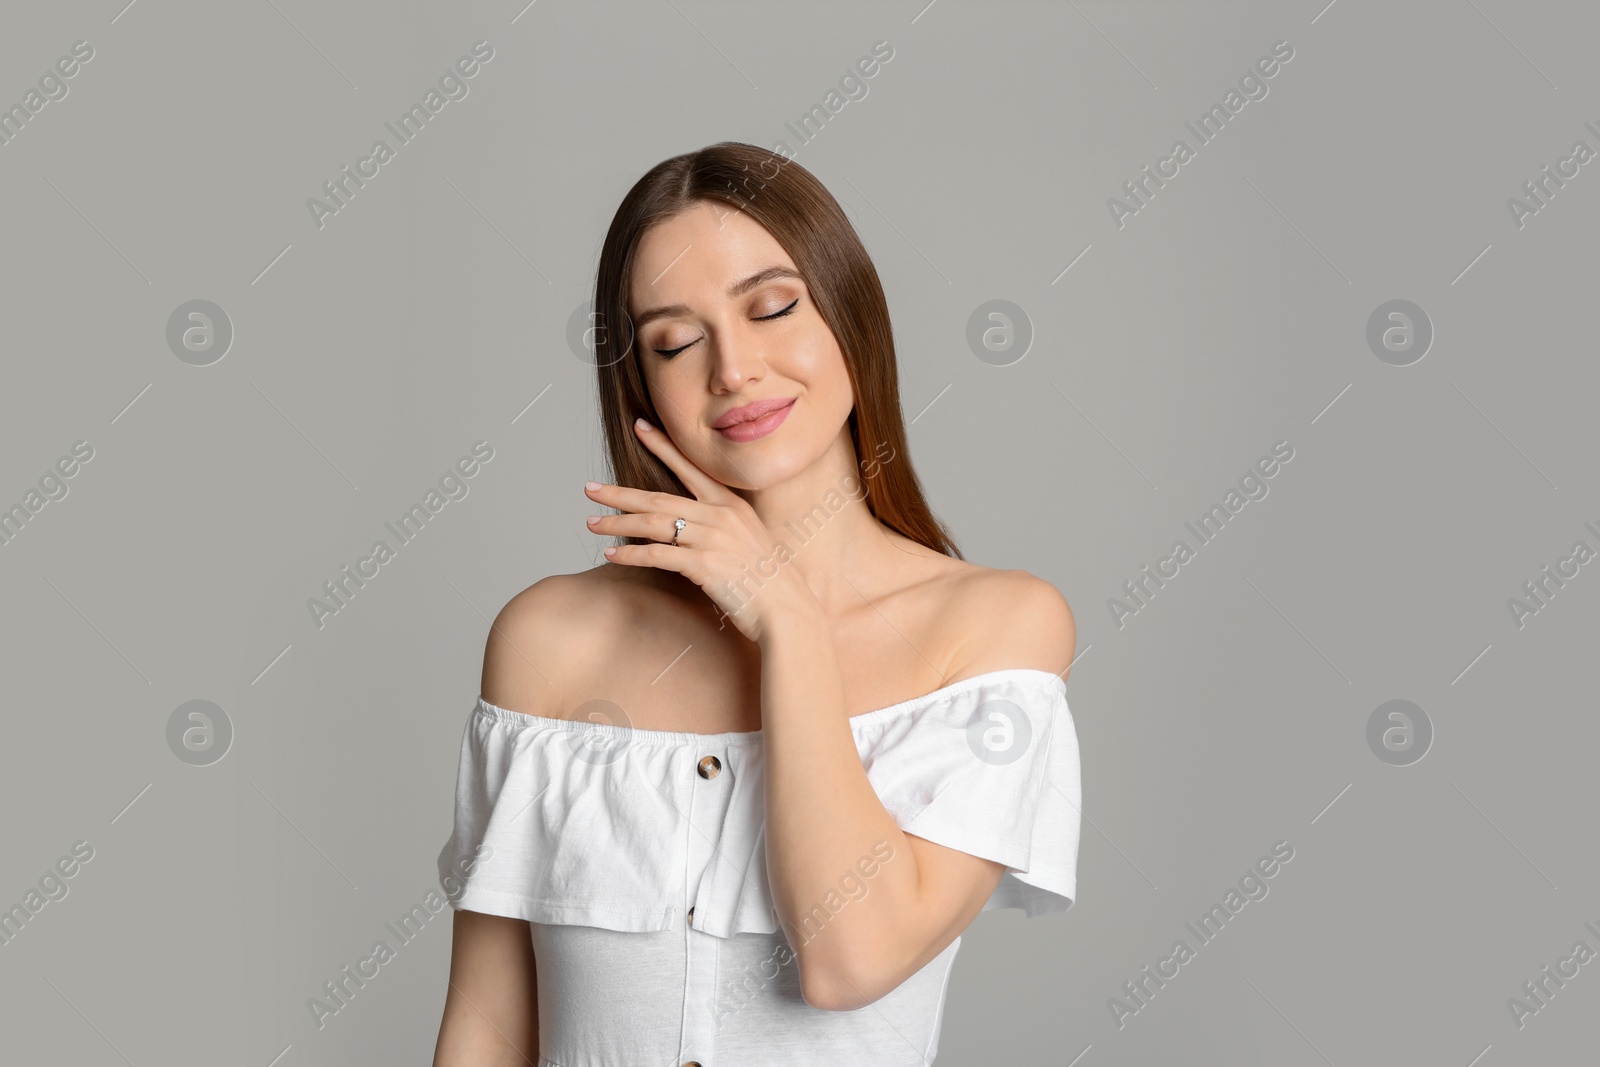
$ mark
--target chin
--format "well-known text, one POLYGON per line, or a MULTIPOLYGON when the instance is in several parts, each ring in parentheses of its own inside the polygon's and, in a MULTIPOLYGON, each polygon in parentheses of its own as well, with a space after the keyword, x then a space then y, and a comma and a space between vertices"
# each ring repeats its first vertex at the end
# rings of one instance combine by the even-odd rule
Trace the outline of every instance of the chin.
MULTIPOLYGON (((801 472, 809 464, 800 456, 786 449, 783 453, 747 459, 735 466, 731 463, 721 462, 722 456, 710 466, 702 467, 715 478, 731 488, 748 491, 761 490, 786 482, 801 472)), ((819 453, 811 458, 811 462, 820 457, 819 453)))

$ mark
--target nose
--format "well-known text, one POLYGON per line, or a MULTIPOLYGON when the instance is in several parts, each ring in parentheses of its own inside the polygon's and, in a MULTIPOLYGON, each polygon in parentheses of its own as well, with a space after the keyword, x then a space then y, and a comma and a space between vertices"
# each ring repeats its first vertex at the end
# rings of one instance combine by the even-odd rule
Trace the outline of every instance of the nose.
POLYGON ((718 332, 714 347, 715 356, 711 369, 713 391, 738 393, 750 382, 758 382, 765 376, 765 360, 756 338, 746 329, 735 326, 718 332))

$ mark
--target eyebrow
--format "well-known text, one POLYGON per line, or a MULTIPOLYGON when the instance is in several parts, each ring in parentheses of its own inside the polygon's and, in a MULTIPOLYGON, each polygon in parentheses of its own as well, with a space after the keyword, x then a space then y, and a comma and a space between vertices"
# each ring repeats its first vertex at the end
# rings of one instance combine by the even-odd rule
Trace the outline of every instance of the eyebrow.
MULTIPOLYGON (((792 268, 775 265, 764 268, 729 286, 726 292, 728 299, 734 299, 770 281, 782 278, 792 278, 803 281, 801 275, 792 268)), ((633 317, 634 330, 639 330, 649 323, 659 318, 691 314, 691 310, 687 305, 681 303, 651 308, 633 317)))

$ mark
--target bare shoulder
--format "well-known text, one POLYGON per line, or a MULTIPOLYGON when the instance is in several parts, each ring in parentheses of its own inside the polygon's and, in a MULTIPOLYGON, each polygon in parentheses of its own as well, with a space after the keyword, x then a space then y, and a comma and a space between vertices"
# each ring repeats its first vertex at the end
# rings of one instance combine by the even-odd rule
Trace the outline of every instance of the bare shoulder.
POLYGON ((624 568, 608 563, 587 571, 546 576, 512 597, 493 620, 486 642, 480 693, 484 700, 502 708, 551 717, 560 717, 574 678, 589 668, 597 647, 604 643, 593 640, 595 632, 613 632, 626 596, 624 568))
POLYGON ((1075 620, 1065 596, 1051 583, 1022 569, 997 569, 968 564, 954 575, 949 599, 950 617, 962 620, 963 632, 958 643, 957 675, 964 676, 1013 667, 1026 667, 1057 673, 1064 677, 1075 653, 1075 620))

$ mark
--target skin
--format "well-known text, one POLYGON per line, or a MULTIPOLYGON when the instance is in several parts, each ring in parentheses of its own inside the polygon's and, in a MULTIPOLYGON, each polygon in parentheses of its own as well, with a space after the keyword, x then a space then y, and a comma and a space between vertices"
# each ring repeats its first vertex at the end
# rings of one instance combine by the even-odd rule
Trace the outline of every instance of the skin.
MULTIPOLYGON (((635 426, 638 439, 678 475, 692 498, 591 483, 588 500, 617 512, 588 519, 591 534, 648 537, 659 543, 618 546, 592 571, 547 577, 514 597, 497 616, 486 646, 482 694, 490 703, 536 715, 579 719, 590 700, 609 700, 633 728, 709 733, 761 729, 766 753, 766 856, 775 905, 796 956, 803 998, 817 1009, 854 1010, 881 998, 948 946, 974 918, 1004 873, 1003 865, 903 833, 870 787, 848 719, 989 671, 1023 666, 1066 675, 1076 645, 1072 611, 1054 586, 1024 571, 989 569, 937 553, 885 527, 866 508, 847 422, 854 401, 842 353, 800 277, 778 277, 731 297, 730 287, 768 267, 796 267, 772 235, 748 216, 719 204, 698 204, 648 230, 637 248, 629 298, 645 380, 664 427, 635 426), (831 916, 822 931, 806 941, 800 923, 880 841, 892 850, 863 897, 831 916), (760 440, 738 444, 711 428, 721 414, 744 403, 775 397, 797 397, 784 423, 760 440), (795 534, 807 514, 825 499, 835 511, 805 539, 795 534), (689 521, 676 546, 668 545, 679 516, 689 521), (666 317, 646 318, 656 307, 678 307, 666 317), (793 550, 773 564, 779 539, 793 550)), ((528 942, 527 924, 457 912, 457 949, 465 993, 499 991, 510 1012, 533 999, 533 977, 510 972, 521 956, 487 947, 496 936, 528 942)), ((483 1046, 537 1048, 537 1027, 494 1014, 495 1029, 474 1023, 483 1046)))

